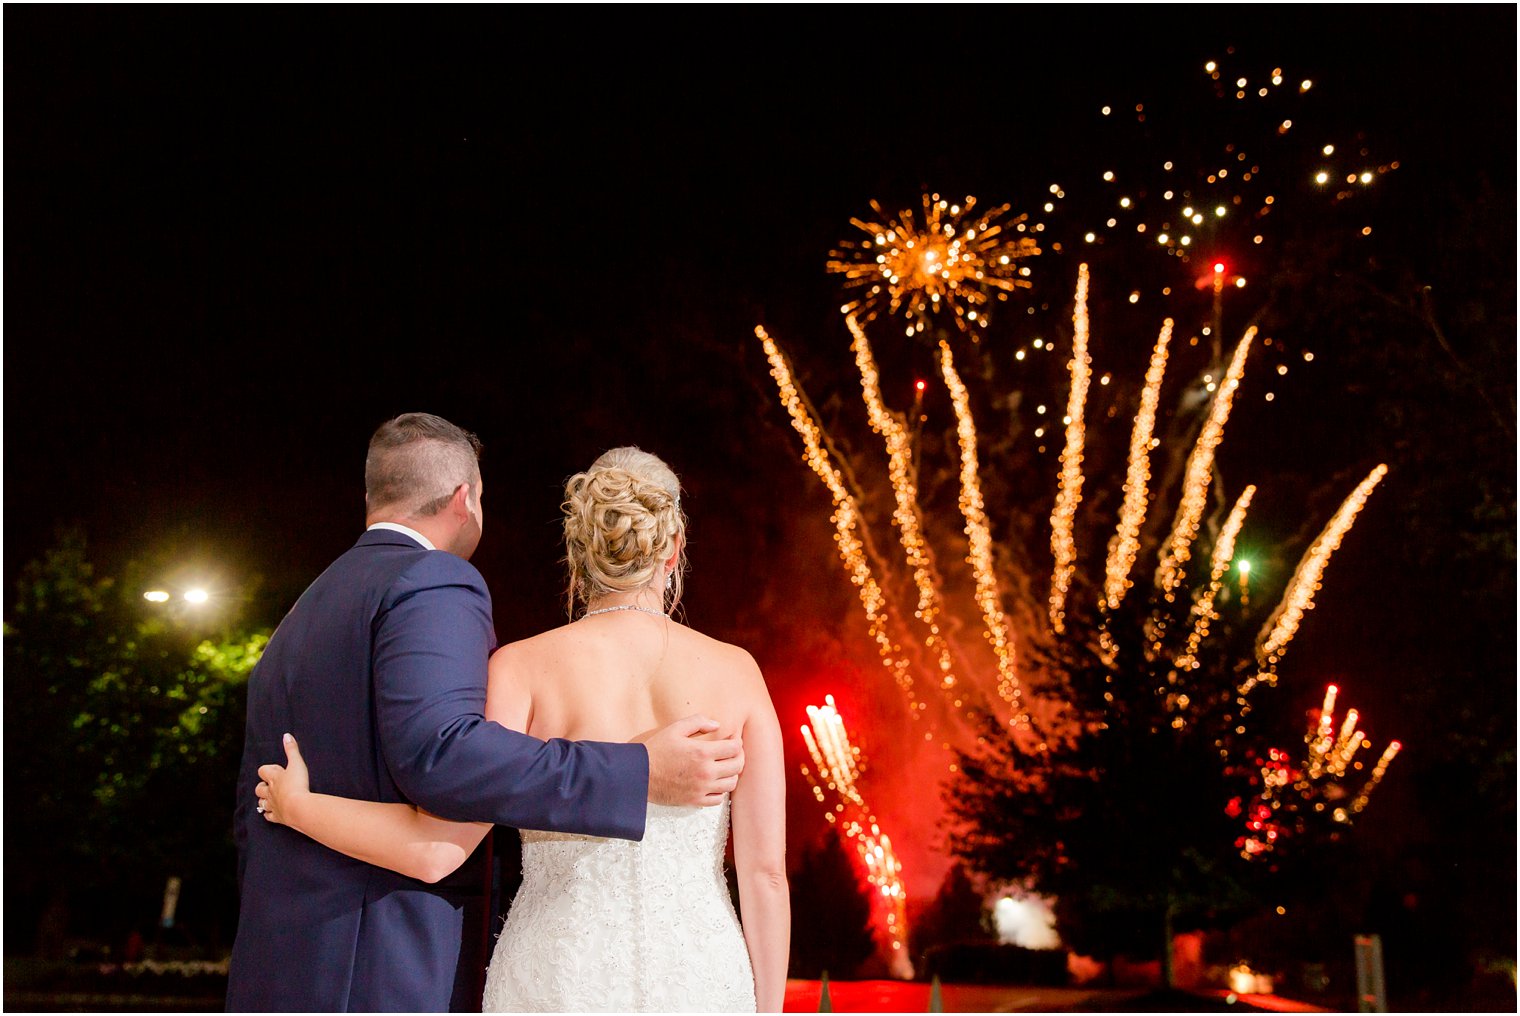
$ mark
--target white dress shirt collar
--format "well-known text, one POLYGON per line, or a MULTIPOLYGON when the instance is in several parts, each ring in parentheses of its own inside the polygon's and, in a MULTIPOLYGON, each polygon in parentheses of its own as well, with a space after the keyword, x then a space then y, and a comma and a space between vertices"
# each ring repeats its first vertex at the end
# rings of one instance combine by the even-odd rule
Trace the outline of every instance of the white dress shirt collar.
POLYGON ((402 524, 390 522, 377 522, 367 527, 367 531, 379 529, 394 531, 410 537, 426 549, 431 551, 437 549, 426 536, 402 524))

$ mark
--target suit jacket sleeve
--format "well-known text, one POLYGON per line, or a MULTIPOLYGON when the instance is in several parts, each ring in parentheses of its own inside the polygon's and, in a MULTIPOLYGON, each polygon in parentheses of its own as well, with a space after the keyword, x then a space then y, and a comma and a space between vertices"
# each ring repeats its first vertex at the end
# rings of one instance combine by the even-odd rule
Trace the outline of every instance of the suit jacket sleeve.
POLYGON ((394 781, 408 800, 447 819, 638 840, 644 832, 649 758, 643 745, 536 739, 484 719, 487 662, 493 643, 489 594, 476 569, 448 552, 425 553, 393 586, 375 619, 373 674, 380 749, 394 781))

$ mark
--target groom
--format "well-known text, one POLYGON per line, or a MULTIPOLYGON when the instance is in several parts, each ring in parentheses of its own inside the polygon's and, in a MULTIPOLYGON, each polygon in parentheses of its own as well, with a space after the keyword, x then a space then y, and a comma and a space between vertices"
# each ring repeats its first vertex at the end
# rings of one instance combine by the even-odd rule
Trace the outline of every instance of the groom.
POLYGON ((249 679, 247 725, 235 816, 241 907, 226 1004, 231 1011, 407 1011, 480 1010, 479 978, 487 959, 485 846, 452 876, 431 885, 340 855, 285 827, 265 822, 253 807, 259 765, 285 762, 281 736, 292 732, 309 759, 316 792, 387 802, 409 802, 445 818, 636 840, 643 836, 646 800, 669 804, 717 804, 743 768, 740 743, 694 739, 717 726, 697 716, 666 727, 642 745, 538 740, 484 720, 487 660, 495 645, 489 592, 469 560, 483 532, 476 437, 436 416, 413 412, 383 423, 370 442, 365 469, 367 531, 307 589, 281 623, 249 679))

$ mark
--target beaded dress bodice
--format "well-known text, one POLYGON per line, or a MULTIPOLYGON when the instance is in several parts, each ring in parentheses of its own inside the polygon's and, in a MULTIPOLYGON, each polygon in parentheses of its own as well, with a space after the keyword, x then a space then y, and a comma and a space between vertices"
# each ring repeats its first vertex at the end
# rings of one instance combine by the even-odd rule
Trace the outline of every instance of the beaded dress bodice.
POLYGON ((523 882, 515 898, 488 971, 483 1008, 487 1011, 675 1012, 680 1011, 755 1011, 754 986, 749 957, 724 876, 724 857, 729 828, 729 799, 718 806, 697 809, 649 804, 644 839, 639 842, 539 831, 523 831, 523 882))

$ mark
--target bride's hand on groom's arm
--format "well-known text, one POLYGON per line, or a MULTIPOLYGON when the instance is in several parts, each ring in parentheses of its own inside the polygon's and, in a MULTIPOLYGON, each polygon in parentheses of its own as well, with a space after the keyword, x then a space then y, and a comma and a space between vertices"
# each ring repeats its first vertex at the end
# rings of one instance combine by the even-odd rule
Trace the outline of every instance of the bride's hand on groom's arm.
POLYGON ((687 806, 698 805, 709 806, 721 803, 723 795, 733 791, 744 765, 743 745, 738 737, 710 741, 702 736, 717 731, 719 725, 713 720, 700 716, 691 716, 661 728, 644 739, 649 758, 649 781, 648 798, 652 803, 687 806))
POLYGON ((309 773, 295 738, 287 733, 283 738, 287 762, 284 766, 269 764, 260 767, 258 772, 261 782, 255 787, 255 795, 259 800, 258 809, 266 820, 299 828, 295 818, 304 799, 310 796, 309 773))

